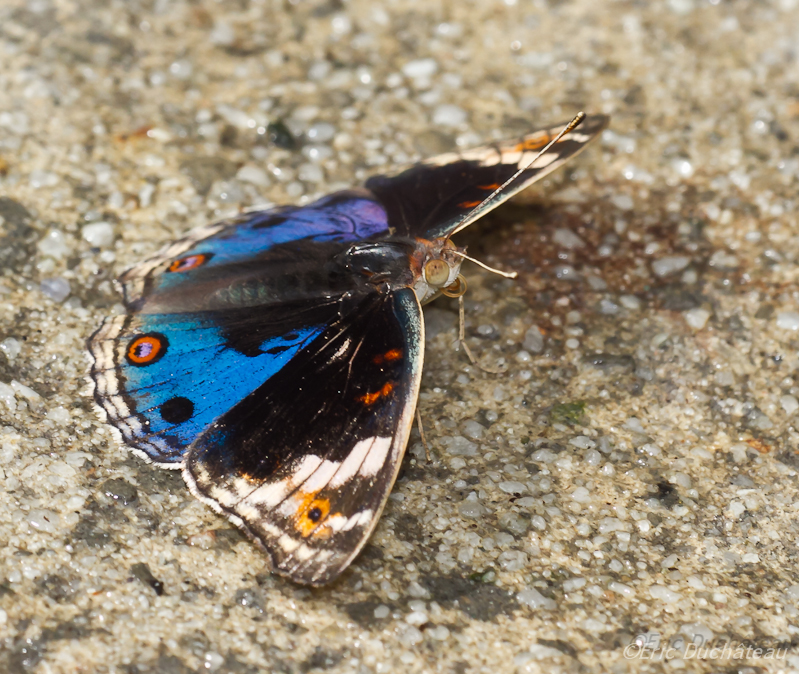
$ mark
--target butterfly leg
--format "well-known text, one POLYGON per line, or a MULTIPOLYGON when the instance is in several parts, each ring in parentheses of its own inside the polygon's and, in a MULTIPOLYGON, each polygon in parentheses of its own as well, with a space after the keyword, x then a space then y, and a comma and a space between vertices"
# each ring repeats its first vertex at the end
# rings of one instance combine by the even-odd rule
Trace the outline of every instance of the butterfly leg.
POLYGON ((465 312, 463 295, 460 295, 458 299, 459 303, 459 331, 458 342, 463 348, 472 365, 490 374, 502 374, 502 371, 490 368, 487 368, 479 364, 465 340, 465 312))
POLYGON ((426 439, 423 427, 420 410, 417 405, 416 413, 417 427, 419 431, 421 441, 423 445, 425 452, 427 462, 429 463, 432 461, 428 443, 426 439))

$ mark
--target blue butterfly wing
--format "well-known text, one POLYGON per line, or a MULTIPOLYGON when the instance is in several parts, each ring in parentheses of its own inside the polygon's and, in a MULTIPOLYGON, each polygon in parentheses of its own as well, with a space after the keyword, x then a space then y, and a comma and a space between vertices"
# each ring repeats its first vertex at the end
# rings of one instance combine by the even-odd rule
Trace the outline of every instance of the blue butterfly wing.
POLYGON ((161 294, 182 292, 183 288, 197 283, 199 277, 224 278, 243 274, 240 264, 256 261, 281 246, 299 241, 318 244, 352 242, 389 233, 386 210, 364 190, 334 193, 304 207, 279 207, 250 213, 197 230, 169 245, 153 257, 123 273, 119 278, 126 304, 130 310, 139 311, 145 301, 161 294))
POLYGON ((311 320, 297 320, 292 330, 271 326, 257 334, 264 325, 257 315, 245 316, 221 312, 127 315, 106 320, 90 340, 89 347, 94 360, 91 375, 95 382, 95 400, 120 432, 125 442, 155 463, 179 464, 187 447, 217 419, 285 366, 296 353, 318 336, 332 316, 335 307, 325 304, 316 306, 311 320))

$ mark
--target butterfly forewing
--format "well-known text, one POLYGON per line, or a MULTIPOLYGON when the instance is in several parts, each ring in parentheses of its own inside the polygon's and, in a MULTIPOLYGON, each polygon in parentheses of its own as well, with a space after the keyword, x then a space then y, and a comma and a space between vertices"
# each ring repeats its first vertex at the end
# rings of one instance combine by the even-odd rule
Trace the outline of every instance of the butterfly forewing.
POLYGON ((241 524, 270 553, 275 570, 301 583, 322 584, 337 576, 360 550, 374 526, 393 485, 409 434, 418 393, 424 341, 420 307, 412 290, 405 288, 396 292, 367 294, 291 360, 289 364, 217 420, 213 427, 190 447, 184 474, 194 492, 241 524))
POLYGON ((460 230, 531 184, 549 174, 579 152, 607 126, 608 118, 602 115, 592 115, 586 117, 579 127, 562 138, 534 163, 528 166, 538 152, 567 125, 562 124, 513 140, 496 143, 458 153, 449 153, 432 158, 394 175, 375 176, 366 182, 366 187, 380 200, 388 215, 388 225, 397 233, 427 238, 447 237, 460 230), (521 168, 526 168, 518 178, 477 212, 472 211, 521 168))

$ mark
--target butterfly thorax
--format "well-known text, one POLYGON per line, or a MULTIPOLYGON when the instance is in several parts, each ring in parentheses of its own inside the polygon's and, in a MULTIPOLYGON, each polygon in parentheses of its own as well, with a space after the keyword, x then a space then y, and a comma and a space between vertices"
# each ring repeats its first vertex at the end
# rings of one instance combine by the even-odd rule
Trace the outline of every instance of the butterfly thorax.
POLYGON ((419 301, 424 303, 435 297, 442 289, 453 284, 458 276, 462 259, 458 254, 462 252, 449 239, 441 238, 430 240, 418 238, 397 237, 375 241, 359 242, 349 247, 338 259, 349 272, 365 277, 369 283, 391 290, 406 287, 413 289, 419 301))

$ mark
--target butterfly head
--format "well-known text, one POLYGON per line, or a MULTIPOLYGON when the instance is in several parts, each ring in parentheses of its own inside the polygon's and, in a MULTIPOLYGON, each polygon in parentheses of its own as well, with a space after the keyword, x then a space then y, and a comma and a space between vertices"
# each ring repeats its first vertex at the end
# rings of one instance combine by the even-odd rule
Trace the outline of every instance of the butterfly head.
POLYGON ((460 281, 460 269, 465 251, 454 245, 449 239, 438 238, 431 240, 418 239, 412 267, 414 274, 413 290, 421 303, 428 302, 441 293, 449 294, 448 289, 456 290, 456 286, 465 288, 465 284, 460 281))

